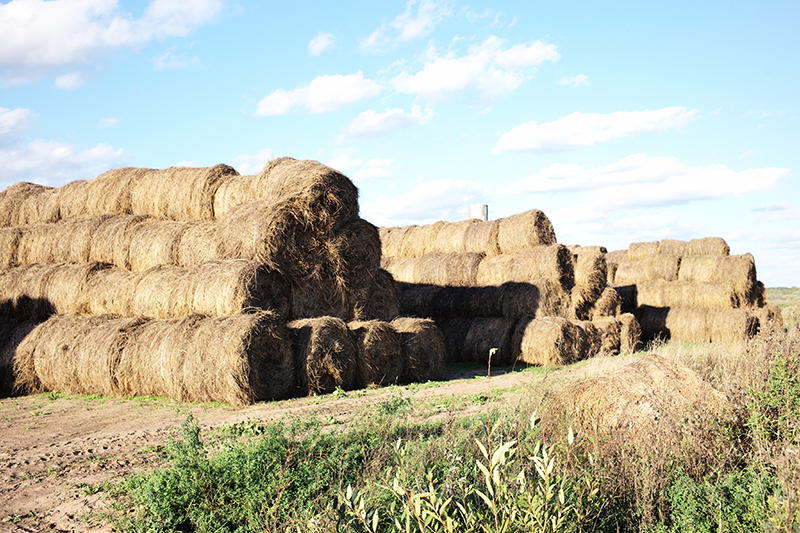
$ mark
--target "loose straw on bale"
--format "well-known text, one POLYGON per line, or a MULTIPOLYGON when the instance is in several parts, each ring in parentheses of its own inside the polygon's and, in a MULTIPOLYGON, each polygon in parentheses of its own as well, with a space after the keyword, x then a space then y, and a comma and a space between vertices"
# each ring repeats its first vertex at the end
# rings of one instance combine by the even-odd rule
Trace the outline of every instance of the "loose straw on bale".
POLYGON ((10 268, 18 265, 18 254, 19 242, 22 236, 23 230, 16 227, 5 228, 0 228, 0 269, 10 268))
POLYGON ((517 353, 515 360, 534 365, 546 366, 551 365, 561 366, 579 360, 581 356, 581 341, 578 327, 565 318, 541 318, 525 317, 520 319, 516 327, 512 343, 517 353))
POLYGON ((600 340, 600 349, 601 353, 617 355, 620 351, 621 341, 621 329, 619 320, 615 317, 608 317, 597 319, 592 321, 597 330, 600 340))
POLYGON ((0 227, 16 226, 44 222, 54 222, 57 217, 57 210, 54 216, 44 216, 49 220, 39 220, 39 203, 45 204, 47 199, 57 190, 49 187, 27 182, 20 182, 8 187, 0 193, 0 227))
POLYGON ((534 283, 540 280, 546 279, 560 284, 564 290, 570 291, 575 284, 574 271, 574 260, 571 252, 562 245, 555 244, 548 246, 541 246, 524 250, 514 254, 506 254, 493 257, 487 257, 479 263, 477 277, 477 284, 484 285, 495 285, 509 281, 534 283))
POLYGON ((401 379, 404 366, 403 346, 397 333, 387 322, 375 320, 369 321, 352 321, 347 324, 356 347, 356 388, 396 384, 401 379))
POLYGON ((682 256, 663 254, 654 254, 639 260, 633 261, 623 261, 618 264, 614 279, 615 284, 634 284, 642 281, 655 280, 676 281, 679 277, 679 269, 681 265, 682 256))
POLYGON ((416 259, 406 258, 387 259, 382 263, 382 267, 389 271, 397 281, 409 283, 420 283, 455 286, 472 286, 476 285, 480 264, 484 257, 483 253, 443 253, 433 252, 416 259))
POLYGON ((420 382, 433 381, 441 379, 445 364, 446 352, 442 335, 433 320, 427 319, 399 317, 390 323, 400 337, 403 346, 404 362, 404 368, 401 382, 420 382))
POLYGON ((603 291, 599 299, 595 302, 591 312, 591 319, 617 316, 621 313, 622 301, 617 291, 611 287, 606 287, 603 291))
POLYGON ((756 271, 754 257, 750 254, 734 256, 716 256, 706 255, 688 256, 684 258, 681 264, 678 279, 687 282, 729 282, 733 284, 736 297, 742 306, 753 305, 757 301, 756 288, 756 271))
POLYGON ((355 387, 356 380, 357 365, 356 360, 356 349, 346 324, 340 319, 332 317, 322 317, 296 320, 289 323, 288 326, 291 337, 296 369, 296 393, 302 396, 332 393, 338 386, 347 391, 355 387))
POLYGON ((493 365, 504 366, 510 365, 514 363, 515 352, 512 341, 517 319, 513 318, 476 318, 470 319, 455 318, 438 322, 447 350, 447 362, 468 362, 485 365, 489 362, 490 350, 497 349, 491 360, 493 365))

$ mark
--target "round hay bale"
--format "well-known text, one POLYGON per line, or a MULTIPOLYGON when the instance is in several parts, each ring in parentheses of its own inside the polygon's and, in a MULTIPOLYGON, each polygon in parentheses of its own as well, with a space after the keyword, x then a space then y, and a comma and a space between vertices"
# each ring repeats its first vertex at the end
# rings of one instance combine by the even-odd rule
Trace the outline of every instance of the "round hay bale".
POLYGON ((448 298, 440 298, 436 295, 441 291, 444 296, 445 288, 435 285, 417 284, 400 282, 396 284, 398 290, 400 306, 401 311, 404 315, 416 317, 447 317, 451 316, 449 313, 450 308, 448 298))
POLYGON ((462 361, 470 362, 485 365, 489 363, 489 354, 491 349, 497 349, 496 353, 491 357, 491 363, 496 366, 510 366, 516 361, 516 351, 512 343, 515 329, 518 319, 514 318, 473 318, 463 344, 461 353, 462 361))
POLYGON ((666 239, 660 240, 658 253, 661 254, 681 256, 687 255, 689 248, 689 243, 685 241, 666 239))
POLYGON ((692 282, 729 282, 733 284, 736 296, 741 306, 753 306, 758 298, 756 287, 757 281, 754 257, 750 254, 735 256, 726 256, 698 255, 685 257, 681 263, 678 277, 679 281, 692 282))
POLYGON ((188 225, 184 222, 164 221, 147 221, 134 225, 129 228, 130 241, 128 262, 131 270, 141 271, 158 266, 178 264, 178 249, 182 233, 188 225))
MULTIPOLYGON (((25 225, 39 222, 40 203, 45 204, 40 207, 44 214, 46 201, 56 189, 41 185, 25 182, 20 182, 7 187, 0 195, 0 227, 5 227, 25 225)), ((56 220, 44 220, 41 222, 53 222, 56 220)), ((55 218, 57 219, 58 212, 56 209, 55 218)))
POLYGON ((355 299, 353 305, 353 317, 359 320, 378 320, 389 322, 401 314, 400 296, 393 277, 387 270, 378 269, 365 286, 355 292, 355 299))
POLYGON ((581 345, 578 327, 566 319, 557 317, 545 318, 523 317, 518 323, 514 332, 512 343, 516 352, 515 360, 529 364, 542 366, 555 365, 559 366, 571 363, 580 359, 581 353, 581 345))
POLYGON ((132 202, 132 192, 133 184, 145 174, 158 171, 151 169, 143 168, 123 167, 125 168, 112 169, 102 174, 87 184, 89 191, 85 208, 87 214, 96 215, 110 214, 117 215, 129 215, 133 213, 132 202))
POLYGON ((450 223, 443 221, 438 221, 434 224, 419 226, 411 226, 407 228, 402 237, 396 257, 413 258, 421 258, 426 254, 439 251, 434 247, 439 232, 449 225, 450 223))
POLYGON ((591 321, 596 328, 600 338, 600 351, 603 353, 613 355, 619 354, 621 345, 621 328, 619 320, 615 317, 607 317, 591 321))
POLYGON ((580 347, 579 359, 584 359, 598 355, 602 350, 602 339, 599 331, 592 321, 579 321, 573 322, 576 327, 577 325, 580 347))
POLYGON ((17 259, 19 244, 23 231, 21 228, 13 227, 7 228, 0 228, 0 269, 6 269, 14 267, 19 264, 17 259))
POLYGON ((657 254, 648 256, 642 260, 632 261, 623 261, 618 264, 614 279, 616 284, 633 284, 641 281, 656 280, 675 281, 679 279, 679 271, 681 264, 681 256, 661 254, 657 254))
MULTIPOLYGON (((671 332, 667 327, 667 319, 670 309, 665 307, 655 307, 643 305, 631 311, 640 325, 641 331, 641 340, 646 343, 659 339, 665 341, 670 339, 671 332)), ((702 320, 705 327, 705 316, 703 315, 702 320)))
POLYGON ((5 370, 4 386, 7 392, 14 394, 24 394, 41 392, 42 388, 36 373, 31 350, 27 350, 22 346, 40 322, 15 319, 7 319, 6 327, 13 326, 13 330, 6 330, 3 339, 3 344, 0 353, 0 359, 5 370))
POLYGON ((501 316, 515 318, 519 318, 528 315, 538 318, 549 317, 565 317, 569 312, 570 298, 557 282, 545 279, 527 283, 507 282, 500 285, 500 300, 501 316))
POLYGON ((377 227, 362 218, 355 218, 342 225, 340 229, 332 239, 333 246, 336 250, 330 257, 341 261, 341 263, 332 265, 334 269, 342 272, 350 285, 362 285, 373 276, 375 272, 381 268, 381 243, 377 227))
POLYGON ((182 233, 177 248, 177 258, 178 266, 189 268, 198 266, 203 263, 220 259, 219 225, 215 222, 205 221, 187 222, 185 229, 182 233))
POLYGON ((5 317, 13 317, 16 315, 14 306, 15 304, 15 296, 18 292, 18 283, 17 279, 22 269, 16 268, 0 269, 0 316, 5 317))
POLYGON ((572 291, 572 306, 573 316, 583 319, 590 318, 591 310, 601 295, 606 286, 607 270, 605 254, 600 252, 583 251, 577 254, 574 268, 575 286, 572 291))
POLYGON ((767 328, 771 326, 782 328, 784 327, 784 323, 782 313, 782 309, 776 305, 767 305, 760 308, 751 309, 751 312, 758 320, 760 328, 767 328))
POLYGON ((14 318, 0 318, 0 394, 7 395, 13 392, 15 378, 14 373, 14 362, 16 351, 16 345, 12 346, 7 346, 19 324, 21 320, 14 318))
POLYGON ((741 309, 709 309, 706 317, 711 342, 720 342, 727 343, 744 341, 756 335, 759 329, 759 320, 757 315, 749 310, 741 309))
POLYGON ((590 315, 592 319, 618 316, 621 312, 622 300, 616 290, 611 287, 606 287, 603 291, 600 297, 595 303, 590 315))
POLYGON ((507 254, 491 257, 487 257, 480 262, 477 275, 477 284, 484 285, 497 285, 508 281, 517 282, 534 283, 540 280, 548 280, 559 283, 564 290, 570 291, 575 284, 574 271, 574 260, 571 252, 562 245, 555 244, 550 246, 539 246, 534 248, 526 249, 514 254, 507 254))
POLYGON ((88 314, 90 307, 90 279, 95 276, 97 272, 109 268, 108 264, 93 262, 78 264, 56 264, 46 277, 43 293, 53 312, 62 315, 73 315, 88 314))
POLYGON ((20 206, 18 214, 19 218, 15 221, 13 225, 28 225, 46 223, 54 223, 58 221, 60 217, 58 198, 59 190, 54 188, 47 188, 37 194, 26 197, 20 206))
POLYGON ((77 180, 68 183, 58 189, 59 190, 57 199, 59 212, 59 219, 63 220, 75 217, 86 216, 90 214, 87 208, 89 201, 91 181, 85 180, 77 180))
POLYGON ((689 243, 687 255, 705 255, 728 256, 730 253, 730 248, 724 239, 717 237, 708 237, 700 239, 692 239, 689 243))
POLYGON ((56 228, 57 224, 36 224, 36 225, 21 227, 19 237, 17 244, 16 265, 20 266, 36 264, 51 263, 55 262, 54 250, 50 247, 52 237, 54 233, 62 234, 56 228))
POLYGON ((121 268, 130 268, 129 255, 133 232, 133 228, 148 221, 155 222, 146 215, 124 215, 104 218, 96 227, 91 234, 89 257, 89 261, 94 261, 112 264, 121 268))
POLYGON ((731 309, 740 307, 740 302, 732 283, 727 281, 715 282, 684 282, 680 281, 668 282, 661 280, 645 281, 637 283, 637 302, 639 306, 645 305, 657 307, 714 307, 731 309))
POLYGON ((352 321, 347 324, 353 339, 356 349, 356 388, 363 388, 369 386, 383 386, 397 383, 401 379, 404 366, 403 346, 397 333, 387 322, 375 320, 368 321, 352 321))
POLYGON ((55 313, 54 303, 48 298, 47 289, 49 279, 58 268, 57 265, 42 263, 18 267, 12 271, 4 273, 4 292, 8 301, 10 301, 13 315, 39 320, 43 320, 55 313))
POLYGON ((193 284, 186 270, 168 265, 162 265, 149 268, 138 273, 138 280, 133 289, 133 293, 130 300, 132 316, 144 316, 157 319, 184 317, 193 313, 193 284))
POLYGON ((485 255, 481 253, 454 253, 450 254, 434 252, 425 255, 417 259, 414 270, 414 278, 411 282, 465 287, 476 285, 479 266, 485 255))
MULTIPOLYGON (((94 270, 89 277, 86 284, 86 292, 87 314, 94 315, 113 314, 125 317, 132 317, 142 310, 136 308, 134 301, 137 286, 144 272, 133 272, 120 268, 109 268, 94 270)), ((145 316, 153 316, 152 312, 141 312, 145 316)))
POLYGON ((553 245, 557 242, 552 224, 542 211, 536 210, 531 210, 498 220, 498 242, 500 254, 512 254, 530 248, 546 245, 553 245))
POLYGON ((383 227, 379 228, 379 234, 381 241, 382 256, 398 257, 400 252, 402 240, 411 226, 406 226, 404 227, 383 227))
POLYGON ((651 241, 649 242, 638 242, 629 244, 627 255, 627 260, 632 261, 641 261, 652 255, 657 254, 659 249, 660 241, 651 241))
POLYGON ((464 236, 464 251, 469 252, 482 252, 489 256, 500 255, 500 249, 498 237, 500 224, 499 220, 487 221, 482 221, 478 220, 468 225, 467 224, 464 236))
POLYGON ((350 391, 356 384, 356 349, 346 324, 340 319, 332 317, 320 317, 295 320, 288 324, 296 366, 296 380, 297 394, 303 396, 332 393, 337 387, 350 391))
POLYGON ((418 318, 399 317, 392 321, 391 325, 399 335, 403 346, 404 366, 401 382, 422 382, 440 380, 444 369, 446 356, 445 345, 442 335, 433 320, 418 318))
POLYGON ((234 174, 224 175, 214 195, 214 216, 216 220, 224 220, 236 206, 247 203, 256 199, 257 195, 254 189, 254 184, 257 177, 253 175, 245 176, 234 174))
POLYGON ((617 316, 620 326, 620 354, 633 354, 641 348, 641 344, 642 330, 635 316, 630 313, 624 313, 617 316))
POLYGON ((435 324, 442 337, 443 347, 445 353, 444 362, 448 364, 463 361, 464 358, 462 354, 465 340, 472 323, 471 319, 462 317, 446 318, 435 318, 435 324))

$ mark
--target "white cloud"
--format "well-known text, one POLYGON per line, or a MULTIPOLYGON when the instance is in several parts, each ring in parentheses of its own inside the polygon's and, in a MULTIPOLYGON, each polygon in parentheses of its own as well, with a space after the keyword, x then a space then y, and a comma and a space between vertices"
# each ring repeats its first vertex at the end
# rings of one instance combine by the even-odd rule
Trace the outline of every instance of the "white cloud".
POLYGON ((782 180, 791 176, 791 170, 784 168, 768 168, 750 169, 737 172, 723 165, 691 166, 680 163, 675 157, 649 157, 643 154, 629 156, 610 165, 597 167, 555 164, 508 186, 503 192, 507 195, 561 191, 594 190, 590 203, 607 209, 621 207, 644 207, 687 203, 691 201, 740 196, 770 191, 782 180))
POLYGON ((583 74, 579 74, 573 77, 568 77, 561 78, 558 82, 559 85, 570 85, 575 88, 582 86, 587 86, 590 84, 588 76, 583 74))
POLYGON ((374 158, 367 161, 366 166, 373 168, 387 168, 394 163, 394 158, 374 158))
POLYGON ((0 64, 5 85, 32 81, 44 75, 58 73, 66 66, 93 63, 103 54, 115 49, 134 49, 156 39, 172 36, 185 36, 198 27, 213 20, 222 8, 222 0, 154 0, 148 4, 140 18, 135 18, 129 13, 124 12, 117 0, 13 0, 0 6, 0 64))
POLYGON ((429 35, 434 29, 437 24, 451 13, 448 3, 434 0, 409 0, 406 5, 406 10, 395 18, 392 22, 382 24, 366 38, 361 40, 360 45, 361 49, 370 52, 378 52, 383 51, 391 45, 394 39, 398 41, 408 41, 429 35))
POLYGON ((362 216, 374 224, 384 226, 405 225, 419 223, 428 223, 438 220, 458 220, 466 217, 466 205, 484 200, 488 192, 485 186, 479 182, 460 180, 443 179, 421 183, 412 190, 395 196, 381 194, 371 201, 362 204, 362 216))
POLYGON ((344 173, 351 169, 362 165, 362 160, 358 158, 352 158, 348 153, 343 153, 326 162, 326 165, 331 167, 344 173))
POLYGON ((355 74, 347 75, 328 75, 318 76, 308 85, 288 91, 281 89, 275 90, 259 102, 255 116, 281 115, 288 113, 296 107, 304 107, 311 113, 323 113, 337 110, 373 97, 381 92, 381 85, 373 80, 365 79, 361 70, 355 74))
POLYGON ((391 170, 387 168, 364 168, 352 174, 351 178, 355 183, 360 184, 364 182, 391 177, 393 174, 391 170))
POLYGON ((110 118, 104 118, 99 120, 97 126, 98 129, 103 129, 115 126, 119 123, 120 119, 118 118, 108 117, 110 118))
POLYGON ((759 208, 753 210, 754 212, 763 213, 763 221, 800 220, 800 206, 798 206, 788 202, 777 202, 779 203, 772 204, 759 208))
POLYGON ((245 175, 259 174, 267 162, 275 157, 273 150, 269 149, 265 149, 254 155, 248 154, 244 154, 237 156, 232 159, 231 164, 240 174, 245 175))
POLYGON ((54 85, 55 88, 70 91, 81 87, 85 84, 83 78, 80 72, 75 72, 63 75, 56 78, 54 85))
POLYGON ((546 61, 556 62, 561 58, 556 46, 538 41, 531 43, 515 45, 507 49, 503 48, 507 40, 492 36, 481 44, 470 47, 466 55, 458 57, 451 52, 442 56, 432 47, 427 50, 425 63, 422 69, 413 74, 406 70, 392 80, 398 93, 413 94, 428 102, 442 102, 463 91, 476 91, 484 101, 490 102, 513 93, 521 84, 532 76, 537 66, 546 61))
POLYGON ((309 43, 308 47, 309 53, 313 56, 318 57, 326 50, 332 46, 334 42, 332 34, 323 32, 320 31, 309 43))
POLYGON ((29 109, 21 108, 11 109, 0 107, 0 146, 2 146, 3 139, 14 139, 23 133, 29 125, 29 121, 33 114, 29 109))
POLYGON ((344 129, 343 136, 353 138, 376 138, 384 136, 392 132, 409 126, 426 124, 431 120, 434 114, 430 108, 426 108, 424 113, 420 105, 412 106, 410 113, 406 113, 400 108, 387 108, 384 113, 378 113, 372 110, 364 111, 351 121, 344 129))
POLYGON ((658 110, 623 112, 617 112, 606 114, 576 112, 553 122, 538 124, 533 121, 516 126, 501 136, 493 150, 495 153, 507 151, 530 151, 549 152, 566 150, 570 148, 590 146, 613 139, 630 136, 640 132, 657 132, 682 127, 700 114, 698 110, 688 110, 683 107, 669 107, 658 110))
POLYGON ((747 150, 740 155, 741 158, 756 156, 761 155, 764 153, 752 150, 747 150))
POLYGON ((183 69, 193 67, 200 67, 201 65, 200 59, 196 56, 192 56, 187 58, 183 55, 175 55, 175 47, 172 47, 163 54, 152 59, 153 67, 155 71, 164 70, 183 69))

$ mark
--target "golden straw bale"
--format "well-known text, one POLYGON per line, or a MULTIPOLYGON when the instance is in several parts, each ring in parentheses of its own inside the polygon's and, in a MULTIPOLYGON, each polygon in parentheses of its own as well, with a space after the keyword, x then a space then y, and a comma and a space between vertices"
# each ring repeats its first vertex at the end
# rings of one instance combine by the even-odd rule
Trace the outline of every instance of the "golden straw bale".
POLYGON ((778 305, 766 305, 762 307, 753 309, 750 312, 758 319, 760 328, 766 328, 772 325, 783 329, 784 325, 782 310, 778 305))
MULTIPOLYGON (((89 277, 86 290, 87 314, 93 315, 114 314, 126 317, 136 316, 134 301, 137 286, 144 272, 133 272, 120 268, 109 268, 94 270, 89 277)), ((143 316, 153 316, 152 312, 143 312, 143 316)))
POLYGON ((187 224, 182 222, 166 221, 147 221, 129 227, 130 242, 129 247, 128 262, 131 270, 140 271, 157 266, 178 264, 178 248, 183 231, 187 228, 187 224))
POLYGON ((661 280, 639 282, 636 286, 638 307, 644 305, 659 307, 712 307, 733 309, 740 307, 740 301, 732 283, 728 281, 712 282, 686 282, 682 281, 668 282, 661 280))
POLYGON ((564 290, 570 291, 575 284, 574 273, 574 260, 570 251, 562 245, 555 244, 550 246, 540 246, 524 250, 514 254, 505 254, 483 259, 478 267, 477 284, 482 285, 497 285, 508 281, 521 282, 534 282, 545 279, 559 283, 564 290))
POLYGON ((160 319, 165 318, 178 318, 193 314, 193 298, 191 282, 188 278, 186 270, 169 265, 158 265, 139 272, 138 281, 134 287, 134 291, 130 300, 132 316, 143 316, 160 319))
POLYGON ((177 262, 178 266, 189 268, 198 266, 205 262, 218 260, 221 256, 220 251, 219 227, 218 223, 210 221, 193 221, 187 223, 181 235, 177 250, 177 262))
POLYGON ((500 250, 498 236, 499 236, 500 220, 486 221, 477 220, 478 223, 472 223, 467 225, 464 236, 464 250, 467 252, 482 252, 489 256, 500 255, 500 250))
POLYGON ((381 243, 377 227, 362 218, 355 218, 344 223, 332 238, 329 247, 331 258, 342 262, 332 264, 333 268, 344 272, 348 282, 353 285, 362 284, 380 268, 381 260, 381 243))
POLYGON ((685 241, 666 239, 660 240, 658 252, 660 254, 682 256, 687 255, 689 251, 689 242, 685 241))
POLYGON ((149 170, 130 182, 131 209, 133 214, 149 215, 155 218, 179 221, 200 220, 214 220, 214 196, 225 176, 238 174, 234 169, 226 165, 217 165, 209 168, 172 167, 164 170, 149 170))
POLYGON ((89 215, 87 208, 90 194, 91 181, 87 180, 77 180, 68 183, 58 189, 59 190, 57 198, 60 220, 89 215))
POLYGON ((631 354, 639 350, 641 346, 642 331, 639 323, 634 315, 630 313, 623 313, 616 317, 620 324, 620 354, 631 354))
POLYGON ((125 167, 110 170, 102 174, 87 184, 89 190, 84 213, 94 215, 110 214, 117 215, 129 215, 133 213, 132 202, 132 194, 133 184, 145 174, 158 171, 151 169, 143 168, 125 167))
POLYGON ((528 248, 546 245, 552 245, 557 242, 552 224, 543 212, 535 209, 498 220, 498 237, 499 251, 503 254, 515 253, 528 248))
MULTIPOLYGON (((514 333, 518 318, 475 318, 470 320, 470 324, 462 344, 460 353, 454 355, 457 361, 470 362, 482 365, 489 364, 489 350, 497 349, 491 360, 492 364, 498 366, 507 366, 514 363, 516 352, 512 343, 514 333)), ((448 335, 448 331, 442 330, 444 338, 448 335)), ((460 333, 457 327, 456 334, 460 333)), ((448 361, 452 358, 448 355, 448 361)))
POLYGON ((660 241, 652 241, 650 242, 643 242, 631 243, 628 248, 627 256, 627 260, 632 261, 638 261, 646 259, 647 257, 658 253, 660 241))
POLYGON ((21 320, 14 318, 0 318, 0 395, 6 395, 13 392, 15 378, 14 375, 14 362, 16 351, 16 346, 7 346, 21 320))
POLYGON ((741 309, 708 309, 706 318, 711 342, 734 342, 743 341, 754 336, 758 332, 759 326, 759 321, 758 316, 749 310, 741 309))
POLYGON ((711 341, 712 335, 708 318, 709 314, 709 309, 702 307, 654 307, 644 306, 637 309, 634 314, 640 323, 642 330, 642 338, 646 341, 657 339, 667 340, 671 339, 679 342, 700 343, 707 343, 711 341))
POLYGON ((38 194, 28 196, 23 201, 19 209, 20 218, 12 225, 26 225, 57 222, 60 218, 59 204, 58 200, 59 190, 55 188, 46 188, 38 194))
POLYGON ((369 386, 383 386, 397 383, 401 379, 404 366, 403 346, 397 333, 388 322, 374 320, 368 321, 352 321, 347 324, 353 339, 356 349, 356 388, 363 388, 369 386))
POLYGON ((297 394, 303 396, 332 393, 338 386, 348 391, 355 386, 357 369, 356 358, 356 349, 346 324, 340 319, 332 317, 320 317, 295 320, 288 324, 295 361, 297 394))
POLYGON ((730 253, 730 248, 724 239, 717 237, 706 237, 708 238, 696 239, 692 239, 689 243, 687 255, 705 255, 728 256, 730 253))
POLYGON ((742 306, 754 305, 758 299, 756 271, 754 257, 750 254, 733 256, 694 255, 685 257, 681 263, 678 280, 689 282, 732 282, 737 299, 742 306))
POLYGON ((383 256, 395 257, 399 256, 402 242, 405 235, 412 226, 406 226, 402 227, 380 227, 380 236, 383 256))
POLYGON ((433 381, 441 379, 445 364, 446 356, 444 341, 440 332, 433 320, 420 318, 398 317, 390 323, 400 337, 403 346, 404 366, 401 382, 420 382, 433 381))
POLYGON ((611 287, 606 287, 603 291, 600 297, 595 303, 591 311, 591 319, 618 316, 621 312, 622 300, 616 290, 611 287))
POLYGON ((572 323, 578 328, 578 340, 580 347, 580 352, 577 359, 584 359, 595 356, 601 352, 601 345, 602 345, 600 333, 592 321, 584 320, 586 321, 576 321, 572 323))
POLYGON ((523 317, 517 324, 512 341, 516 354, 515 360, 530 364, 543 366, 554 365, 560 366, 574 362, 580 359, 581 353, 581 341, 578 327, 567 319, 557 317, 543 318, 523 317))
POLYGON ((691 370, 676 362, 671 362, 656 354, 648 354, 636 358, 628 365, 611 373, 571 381, 554 392, 547 400, 543 410, 555 419, 568 415, 577 430, 600 436, 619 435, 628 443, 650 452, 656 443, 672 450, 694 434, 694 425, 686 422, 699 413, 720 413, 728 406, 724 395, 716 391, 691 370))
POLYGON ((483 221, 471 219, 461 221, 444 223, 437 233, 435 238, 431 245, 431 250, 442 253, 462 253, 466 251, 465 246, 465 235, 470 225, 477 224, 481 224, 483 221))
POLYGON ((223 177, 221 182, 214 195, 214 215, 215 219, 220 220, 225 219, 230 212, 237 206, 254 200, 258 197, 253 187, 257 177, 253 175, 243 176, 235 174, 228 174, 223 177))
POLYGON ((104 218, 97 226, 91 234, 89 261, 94 261, 112 264, 122 268, 130 268, 129 255, 133 227, 148 221, 153 221, 146 215, 124 215, 104 218))
POLYGON ((598 318, 592 321, 598 332, 600 339, 600 352, 607 354, 619 354, 621 345, 621 328, 620 321, 615 317, 598 318))
POLYGON ((655 254, 636 261, 623 261, 618 264, 614 279, 616 284, 634 284, 641 281, 654 280, 677 281, 679 274, 679 269, 681 265, 682 256, 662 254, 655 254))
POLYGON ((0 270, 17 266, 18 262, 17 258, 20 239, 24 230, 17 227, 12 227, 6 228, 0 228, 0 270))
POLYGON ((38 224, 27 227, 22 231, 18 245, 17 264, 26 265, 37 263, 80 263, 89 261, 92 234, 105 219, 104 217, 79 216, 59 221, 53 224, 38 224))
POLYGON ((36 374, 32 350, 25 348, 26 341, 31 337, 35 337, 34 330, 39 326, 40 322, 27 320, 10 319, 9 323, 14 325, 14 329, 4 337, 0 359, 6 367, 6 383, 8 393, 21 394, 41 392, 42 387, 36 374))
POLYGON ((358 320, 378 320, 389 322, 401 314, 400 296, 393 277, 387 270, 379 269, 370 276, 366 284, 354 292, 353 311, 354 318, 358 320))
MULTIPOLYGON (((39 203, 43 204, 41 208, 44 215, 46 199, 53 195, 54 188, 27 182, 19 182, 8 187, 0 193, 0 227, 16 226, 30 224, 39 222, 38 218, 40 208, 39 203)), ((41 222, 52 222, 56 221, 51 219, 41 222)), ((57 217, 57 209, 54 217, 57 217)))
POLYGON ((414 271, 414 280, 402 280, 420 283, 427 283, 440 285, 461 286, 474 286, 476 283, 479 266, 485 255, 481 253, 469 252, 459 254, 455 253, 449 254, 434 252, 418 258, 414 271))
POLYGON ((604 252, 582 251, 576 255, 574 273, 575 285, 572 290, 572 316, 582 320, 590 318, 591 310, 605 288, 607 279, 607 268, 604 252))
POLYGON ((569 293, 565 292, 559 283, 545 279, 528 283, 506 282, 500 286, 499 304, 501 316, 517 318, 528 315, 538 318, 549 317, 566 317, 569 312, 571 302, 569 293))
POLYGON ((566 247, 575 255, 582 253, 599 254, 608 254, 606 246, 592 245, 588 246, 574 245, 567 245, 566 247))
POLYGON ((420 258, 426 254, 433 252, 437 252, 435 245, 438 233, 451 223, 443 221, 439 221, 433 224, 418 226, 410 226, 405 232, 399 245, 397 257, 414 258, 420 258))
POLYGON ((44 289, 44 296, 55 313, 65 315, 76 315, 88 313, 90 307, 89 302, 91 297, 90 288, 90 280, 100 271, 107 269, 109 265, 102 263, 91 262, 78 264, 56 264, 46 278, 44 289))
POLYGON ((623 261, 627 261, 627 250, 616 250, 606 254, 607 274, 607 285, 612 285, 616 283, 615 278, 616 272, 620 263, 623 261))
POLYGON ((13 315, 42 320, 55 313, 53 302, 48 298, 47 289, 49 279, 58 268, 58 265, 41 263, 20 267, 2 272, 2 281, 0 281, 4 291, 3 300, 10 301, 13 315))

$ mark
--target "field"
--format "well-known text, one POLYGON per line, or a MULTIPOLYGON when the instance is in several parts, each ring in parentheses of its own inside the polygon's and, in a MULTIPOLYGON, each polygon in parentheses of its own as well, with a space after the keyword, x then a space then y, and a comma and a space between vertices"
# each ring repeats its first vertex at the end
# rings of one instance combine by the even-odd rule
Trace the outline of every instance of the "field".
MULTIPOLYGON (((687 365, 727 398, 729 407, 716 413, 696 413, 683 422, 692 430, 680 444, 652 438, 638 441, 586 430, 546 413, 547 393, 584 377, 608 375, 642 356, 600 357, 562 368, 491 368, 463 365, 448 367, 445 381, 349 392, 236 408, 218 404, 177 404, 161 398, 114 399, 53 393, 0 399, 0 531, 337 531, 373 531, 373 517, 379 531, 394 531, 390 518, 399 518, 402 531, 421 531, 416 518, 428 519, 427 531, 447 531, 431 525, 449 518, 460 524, 454 531, 500 531, 503 520, 547 520, 538 529, 552 531, 764 531, 794 531, 800 524, 797 516, 800 463, 800 332, 794 327, 787 333, 770 331, 745 344, 698 345, 671 343, 651 349, 666 359, 687 365), (529 484, 523 489, 516 480, 523 467, 529 484), (492 471, 487 478, 477 463, 492 471)), ((769 289, 769 302, 781 305, 787 324, 797 324, 800 289, 769 289)))

